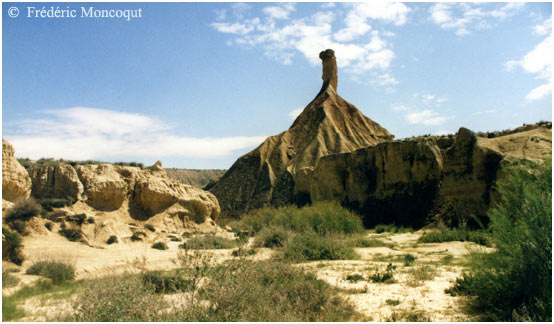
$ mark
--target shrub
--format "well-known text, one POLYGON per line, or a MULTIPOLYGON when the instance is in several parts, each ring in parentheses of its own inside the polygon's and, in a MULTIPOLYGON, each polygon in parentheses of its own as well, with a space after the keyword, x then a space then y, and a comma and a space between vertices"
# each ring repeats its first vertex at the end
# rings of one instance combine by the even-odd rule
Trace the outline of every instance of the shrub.
POLYGON ((453 229, 446 229, 446 228, 439 231, 426 232, 420 237, 419 242, 424 243, 438 243, 454 241, 470 242, 474 242, 481 245, 488 246, 492 246, 489 238, 490 234, 485 231, 479 230, 475 231, 463 228, 453 229))
POLYGON ((63 262, 51 261, 40 261, 35 263, 30 267, 26 271, 27 274, 38 275, 51 279, 54 284, 59 284, 66 281, 72 281, 75 277, 75 270, 73 266, 69 264, 63 262))
POLYGON ((491 234, 496 251, 488 254, 472 253, 471 270, 454 286, 453 291, 473 296, 469 301, 475 310, 483 312, 489 319, 497 321, 543 321, 550 322, 552 318, 552 177, 552 165, 550 160, 542 164, 526 162, 505 169, 505 178, 496 185, 501 199, 496 207, 489 211, 491 234))
POLYGON ((11 229, 15 230, 16 231, 20 234, 22 235, 26 235, 30 234, 26 231, 26 224, 24 221, 17 219, 15 220, 13 220, 10 225, 11 229))
POLYGON ((256 249, 246 249, 242 247, 239 247, 239 248, 235 250, 232 252, 232 256, 236 257, 247 256, 255 255, 257 253, 256 249))
POLYGON ((256 239, 255 244, 257 246, 265 247, 269 248, 278 247, 283 247, 288 239, 290 235, 286 230, 279 228, 275 228, 272 227, 261 230, 256 239))
POLYGON ((387 299, 386 302, 386 304, 394 307, 395 306, 399 305, 400 303, 400 301, 396 299, 397 300, 387 299))
POLYGON ((170 240, 170 241, 179 242, 182 240, 177 237, 173 235, 169 235, 171 236, 168 236, 170 240))
POLYGON ((308 232, 304 234, 300 234, 293 238, 284 248, 284 258, 288 260, 297 261, 326 260, 347 260, 358 259, 359 257, 351 247, 346 246, 340 242, 322 237, 316 234, 308 232))
POLYGON ((146 285, 141 277, 127 274, 95 280, 87 281, 81 292, 76 297, 73 307, 76 311, 67 318, 60 319, 66 321, 85 322, 142 322, 163 321, 159 311, 165 309, 169 306, 163 299, 161 295, 155 293, 151 285, 146 285))
POLYGON ((234 240, 224 238, 213 235, 206 235, 204 236, 191 238, 178 247, 185 249, 228 249, 233 248, 237 246, 237 242, 234 240))
POLYGON ((32 217, 39 215, 42 209, 40 205, 32 198, 28 198, 19 200, 15 203, 14 207, 7 211, 6 216, 6 221, 10 222, 15 220, 26 221, 32 217))
POLYGON ((373 238, 368 238, 362 237, 364 238, 356 238, 349 241, 346 243, 350 246, 357 247, 363 247, 367 248, 372 247, 390 247, 391 245, 386 243, 381 240, 373 238))
POLYGON ((363 232, 363 228, 360 216, 353 213, 344 208, 335 202, 317 202, 309 206, 299 208, 292 206, 277 208, 265 208, 259 209, 242 217, 240 221, 234 223, 233 228, 237 231, 246 231, 254 234, 259 232, 264 228, 275 226, 295 232, 302 233, 314 231, 320 235, 325 235, 333 233, 340 233, 349 234, 363 232))
POLYGON ((23 247, 22 240, 19 234, 11 231, 3 227, 2 228, 2 234, 5 240, 5 244, 3 244, 3 249, 2 258, 12 262, 20 266, 24 260, 24 257, 22 251, 23 247))
POLYGON ((415 262, 416 258, 414 255, 410 254, 405 254, 403 258, 404 258, 404 265, 406 266, 410 266, 415 262))
POLYGON ((59 232, 62 236, 66 237, 69 241, 74 241, 76 242, 81 241, 82 237, 82 233, 80 229, 62 228, 59 232))
POLYGON ((152 287, 155 293, 161 293, 165 294, 172 293, 179 291, 188 291, 192 289, 192 284, 190 280, 187 280, 177 274, 170 274, 164 273, 160 271, 150 271, 152 272, 147 272, 141 275, 142 280, 145 285, 152 287))
POLYGON ((51 222, 47 222, 44 224, 46 228, 50 231, 52 231, 53 227, 53 223, 51 222))
POLYGON ((399 227, 393 224, 379 224, 374 227, 375 232, 378 234, 386 232, 395 233, 402 233, 413 232, 413 229, 409 227, 405 227, 401 226, 399 227))
POLYGON ((210 275, 211 279, 203 289, 201 297, 212 302, 216 307, 205 309, 204 316, 186 319, 190 321, 237 322, 252 321, 284 322, 305 321, 345 321, 351 319, 355 313, 352 306, 338 296, 338 292, 325 282, 317 279, 315 275, 281 262, 276 261, 248 262, 233 262, 219 266, 210 275))
POLYGON ((369 277, 369 281, 376 283, 394 283, 395 281, 393 272, 396 268, 396 266, 395 266, 390 263, 389 263, 384 273, 380 273, 378 270, 373 274, 369 277))
POLYGON ((111 235, 108 239, 106 243, 109 244, 118 243, 118 239, 117 236, 113 235, 111 235))
POLYGON ((362 280, 364 280, 364 277, 362 275, 358 274, 355 274, 351 275, 347 275, 346 280, 352 282, 356 282, 362 280))
POLYGON ((153 225, 149 224, 145 224, 144 227, 150 231, 153 232, 155 232, 155 229, 153 225))
POLYGON ((95 222, 95 219, 93 217, 89 217, 88 219, 87 217, 87 223, 92 224, 96 223, 95 222))
POLYGON ((73 203, 74 203, 72 199, 65 199, 54 198, 50 199, 45 199, 39 200, 40 205, 45 209, 48 210, 52 210, 52 208, 60 208, 73 205, 73 203))
POLYGON ((10 274, 10 271, 6 270, 5 270, 3 271, 2 272, 2 288, 7 288, 15 286, 19 283, 20 279, 10 274))
POLYGON ((82 213, 80 214, 76 214, 69 217, 68 216, 68 220, 74 222, 78 225, 82 225, 87 218, 86 214, 82 213))
POLYGON ((133 234, 131 237, 131 241, 142 241, 145 236, 146 238, 146 234, 144 232, 138 231, 134 233, 133 234))
POLYGON ((151 247, 155 249, 162 250, 167 250, 168 248, 167 244, 163 242, 157 242, 155 243, 151 246, 151 247))

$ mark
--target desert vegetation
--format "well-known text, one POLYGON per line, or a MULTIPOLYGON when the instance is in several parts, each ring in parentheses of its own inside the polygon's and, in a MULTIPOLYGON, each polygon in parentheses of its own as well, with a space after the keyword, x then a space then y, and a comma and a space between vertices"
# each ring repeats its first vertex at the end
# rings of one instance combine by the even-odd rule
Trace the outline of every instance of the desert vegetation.
POLYGON ((506 170, 506 177, 499 183, 497 188, 501 198, 496 207, 489 212, 491 233, 490 238, 497 250, 492 253, 472 253, 471 267, 449 292, 470 296, 468 303, 475 310, 484 314, 488 320, 503 321, 552 321, 552 315, 552 200, 552 169, 551 160, 541 164, 523 162, 506 170))

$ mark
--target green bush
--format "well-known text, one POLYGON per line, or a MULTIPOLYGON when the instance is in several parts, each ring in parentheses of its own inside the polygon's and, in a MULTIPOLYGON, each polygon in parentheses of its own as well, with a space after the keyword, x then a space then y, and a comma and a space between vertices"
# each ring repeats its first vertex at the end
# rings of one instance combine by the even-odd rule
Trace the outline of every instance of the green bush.
POLYGON ((224 238, 213 235, 207 235, 200 237, 194 237, 189 239, 184 243, 179 246, 180 248, 187 249, 228 249, 233 248, 237 246, 237 242, 234 240, 224 238))
POLYGON ((495 252, 487 254, 472 253, 471 270, 450 290, 456 293, 471 295, 470 303, 475 310, 483 312, 491 321, 552 321, 552 165, 550 160, 542 164, 526 162, 505 169, 505 180, 497 182, 497 190, 500 196, 500 200, 495 208, 489 211, 492 240, 496 248, 495 252))
POLYGON ((13 232, 3 227, 2 228, 2 234, 5 240, 5 244, 3 244, 3 248, 2 259, 10 261, 20 266, 24 260, 24 257, 22 251, 23 247, 22 240, 20 236, 17 232, 13 232))
POLYGON ((45 209, 48 210, 52 210, 52 208, 60 208, 73 205, 73 203, 74 203, 72 199, 66 199, 53 198, 49 199, 45 199, 39 200, 40 205, 45 209))
POLYGON ((76 214, 69 217, 68 218, 69 221, 75 222, 79 226, 83 224, 87 218, 86 214, 82 213, 80 214, 76 214))
POLYGON ((177 322, 230 322, 261 321, 280 322, 303 321, 349 321, 356 314, 352 306, 338 295, 338 291, 325 282, 317 279, 314 275, 284 263, 275 261, 249 262, 243 260, 221 264, 207 272, 209 279, 203 287, 193 291, 181 307, 172 307, 160 293, 166 293, 170 290, 187 291, 196 286, 189 286, 187 280, 158 272, 137 276, 127 274, 95 280, 88 282, 75 299, 73 307, 76 311, 68 317, 55 320, 95 322, 152 322, 156 321, 177 322), (210 307, 206 306, 198 301, 209 301, 210 307), (166 278, 177 278, 174 282, 169 283, 166 278))
POLYGON ((457 228, 453 229, 442 229, 438 231, 426 232, 420 237, 419 242, 424 243, 438 243, 454 241, 471 242, 486 246, 491 246, 490 238, 490 234, 486 231, 478 230, 471 230, 463 228, 457 228))
POLYGON ((348 260, 359 259, 359 255, 357 255, 351 247, 347 246, 340 242, 317 235, 313 233, 308 232, 303 234, 299 234, 292 239, 284 248, 284 258, 293 261, 329 260, 348 260))
POLYGON ((160 311, 171 306, 163 300, 163 295, 156 294, 150 285, 145 283, 141 277, 127 274, 116 276, 103 278, 86 282, 81 292, 77 295, 73 307, 76 311, 66 318, 55 319, 59 321, 80 322, 143 322, 164 321, 160 311))
POLYGON ((167 244, 163 242, 157 242, 155 243, 151 246, 151 247, 155 249, 162 250, 167 250, 168 248, 167 244))
POLYGON ((134 233, 133 234, 131 237, 131 241, 142 241, 145 236, 146 238, 146 233, 139 231, 138 231, 134 233))
POLYGON ((243 322, 247 321, 282 322, 326 321, 330 322, 350 320, 355 313, 352 306, 338 296, 338 292, 325 282, 318 279, 312 274, 278 261, 244 262, 239 261, 222 265, 210 274, 211 279, 203 290, 201 298, 212 302, 216 307, 205 308, 203 315, 185 319, 189 321, 236 322, 243 322))
POLYGON ((314 231, 320 235, 336 233, 352 234, 364 231, 360 216, 353 213, 344 208, 335 202, 317 202, 309 206, 299 208, 292 206, 277 208, 263 208, 252 212, 242 217, 240 221, 235 222, 232 226, 236 231, 246 231, 255 234, 259 232, 264 228, 273 227, 278 227, 295 232, 302 233, 314 231))
POLYGON ((66 281, 72 281, 75 277, 75 268, 71 265, 63 262, 51 261, 40 261, 35 263, 30 267, 26 271, 27 274, 38 275, 51 279, 54 284, 59 284, 66 281))
POLYGON ((369 276, 369 281, 376 283, 393 283, 395 282, 394 275, 393 271, 397 268, 395 266, 390 263, 389 263, 384 273, 379 272, 378 270, 373 274, 369 276))
POLYGON ((69 241, 73 241, 77 242, 81 241, 82 237, 82 233, 80 229, 62 228, 59 232, 62 236, 66 237, 69 241))
POLYGON ((256 238, 255 245, 257 246, 270 248, 279 247, 283 247, 288 239, 289 239, 290 235, 285 229, 279 228, 269 227, 271 228, 262 229, 256 238))
POLYGON ((360 238, 355 238, 351 240, 348 240, 347 244, 350 246, 357 247, 363 247, 367 248, 372 247, 390 247, 391 245, 386 243, 381 240, 373 238, 362 237, 360 238))
POLYGON ((153 225, 149 224, 146 224, 143 226, 147 229, 152 232, 155 232, 155 227, 153 225))
POLYGON ((118 243, 118 239, 117 236, 113 235, 111 235, 108 239, 106 243, 109 244, 118 243))
POLYGON ((405 254, 403 258, 403 261, 405 266, 410 266, 415 262, 416 258, 414 255, 410 254, 405 254))
POLYGON ((40 215, 42 209, 40 205, 32 198, 22 199, 17 201, 13 207, 7 211, 6 216, 6 221, 10 222, 15 220, 26 221, 32 217, 40 215))
POLYGON ((26 230, 26 224, 24 221, 17 219, 15 220, 13 220, 10 224, 11 229, 12 229, 18 232, 19 234, 24 235, 28 235, 28 233, 26 230))
POLYGON ((20 280, 16 277, 12 275, 10 271, 5 270, 3 271, 2 272, 2 288, 7 288, 15 286, 19 283, 20 280))
POLYGON ((362 275, 358 274, 355 274, 351 275, 347 275, 346 280, 351 282, 355 282, 359 281, 364 280, 364 277, 362 275))
POLYGON ((406 233, 413 232, 413 229, 409 227, 405 227, 401 226, 399 227, 393 224, 379 224, 374 227, 375 232, 378 234, 386 232, 395 233, 406 233))
POLYGON ((190 280, 187 280, 177 274, 172 274, 164 273, 160 271, 150 271, 152 272, 147 272, 141 275, 142 280, 145 285, 151 286, 155 293, 161 293, 165 294, 172 293, 179 291, 188 291, 192 289, 192 284, 190 280))

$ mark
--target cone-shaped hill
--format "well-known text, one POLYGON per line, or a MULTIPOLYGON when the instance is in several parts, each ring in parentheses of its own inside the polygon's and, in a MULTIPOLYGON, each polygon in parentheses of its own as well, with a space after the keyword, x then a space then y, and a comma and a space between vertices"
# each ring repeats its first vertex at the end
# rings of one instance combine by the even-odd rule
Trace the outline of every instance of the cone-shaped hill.
POLYGON ((304 204, 309 197, 296 191, 295 179, 298 172, 307 172, 314 169, 320 158, 333 154, 351 152, 361 148, 375 145, 384 141, 390 140, 395 137, 376 122, 365 116, 353 105, 349 103, 337 94, 337 67, 333 49, 319 53, 323 64, 323 86, 314 100, 307 105, 288 130, 280 134, 268 137, 259 147, 239 158, 233 165, 210 190, 218 198, 222 211, 222 217, 238 217, 244 212, 265 206, 279 206, 293 203, 304 204))

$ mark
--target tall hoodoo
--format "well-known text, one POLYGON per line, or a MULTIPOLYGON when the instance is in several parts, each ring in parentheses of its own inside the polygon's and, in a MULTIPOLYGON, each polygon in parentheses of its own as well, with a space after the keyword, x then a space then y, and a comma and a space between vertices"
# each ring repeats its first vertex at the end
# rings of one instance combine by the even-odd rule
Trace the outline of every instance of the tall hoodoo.
POLYGON ((334 50, 328 49, 320 53, 323 67, 323 85, 316 98, 307 105, 288 130, 280 134, 268 137, 259 147, 238 159, 234 164, 210 190, 217 197, 221 207, 223 217, 238 217, 245 212, 265 206, 278 206, 296 203, 300 205, 306 203, 307 192, 298 181, 298 174, 308 172, 314 168, 322 157, 334 154, 350 152, 391 139, 395 137, 377 123, 365 116, 354 106, 339 96, 336 91, 338 80, 336 60, 334 50))
POLYGON ((322 61, 323 68, 322 77, 323 81, 323 85, 322 90, 324 90, 328 86, 332 86, 335 91, 337 91, 338 80, 338 76, 336 60, 335 54, 332 49, 327 49, 327 50, 320 52, 319 56, 322 61))

